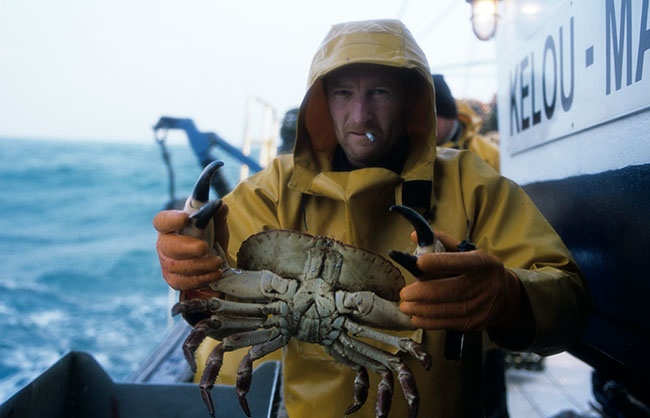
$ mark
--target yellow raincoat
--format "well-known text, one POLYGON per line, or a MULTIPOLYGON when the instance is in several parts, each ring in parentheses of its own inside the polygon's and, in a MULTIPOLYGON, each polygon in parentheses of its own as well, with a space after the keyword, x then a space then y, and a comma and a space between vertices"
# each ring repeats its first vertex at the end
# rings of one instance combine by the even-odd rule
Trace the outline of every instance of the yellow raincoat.
MULTIPOLYGON (((470 238, 478 246, 497 256, 520 277, 528 294, 536 322, 536 339, 531 347, 520 347, 516 334, 499 343, 507 348, 532 350, 544 353, 559 352, 578 337, 585 324, 590 300, 578 268, 560 239, 520 188, 497 174, 472 153, 442 148, 436 153, 433 86, 426 58, 408 31, 398 20, 380 20, 336 25, 330 31, 312 62, 307 92, 300 108, 297 137, 293 154, 277 157, 269 167, 239 184, 233 192, 224 198, 230 208, 228 222, 230 230, 229 256, 234 259, 241 242, 250 235, 266 229, 283 228, 323 235, 385 255, 392 249, 413 252, 415 246, 410 240, 412 226, 398 215, 387 210, 392 204, 408 204, 426 212, 432 226, 461 240, 466 237, 468 219, 471 223, 470 238), (331 172, 333 152, 337 144, 323 88, 322 77, 336 68, 353 63, 371 63, 411 69, 421 77, 421 96, 411 113, 409 125, 409 155, 400 174, 383 168, 366 168, 345 172, 331 172)), ((433 366, 428 372, 407 355, 400 355, 414 373, 420 397, 420 417, 442 417, 479 416, 481 412, 481 333, 466 334, 463 359, 459 362, 444 359, 445 332, 417 330, 408 334, 426 345, 433 358, 433 366)), ((290 417, 341 417, 352 402, 354 372, 327 355, 321 346, 292 340, 282 352, 285 402, 290 417)), ((378 377, 370 371, 371 380, 368 401, 353 417, 374 417, 378 377)), ((407 417, 406 403, 396 380, 390 417, 407 417)), ((197 357, 200 366, 214 342, 202 345, 197 357)), ((238 366, 237 353, 225 358, 231 373, 238 366)), ((403 269, 407 284, 416 279, 403 269)))

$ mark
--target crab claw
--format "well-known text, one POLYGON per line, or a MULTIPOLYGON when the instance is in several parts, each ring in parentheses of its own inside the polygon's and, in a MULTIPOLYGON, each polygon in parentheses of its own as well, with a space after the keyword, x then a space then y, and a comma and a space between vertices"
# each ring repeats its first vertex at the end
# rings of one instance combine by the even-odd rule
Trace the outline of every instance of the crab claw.
POLYGON ((394 250, 389 250, 389 256, 396 262, 401 265, 405 268, 415 276, 418 277, 422 275, 423 273, 417 266, 416 264, 418 257, 414 255, 408 254, 400 251, 394 250))
POLYGON ((206 227, 214 215, 221 207, 223 203, 221 199, 210 202, 201 207, 198 211, 191 215, 190 214, 190 219, 194 219, 194 226, 197 228, 202 229, 206 227))
POLYGON ((205 167, 196 182, 191 195, 187 198, 183 211, 190 215, 191 222, 181 232, 181 234, 195 237, 203 239, 212 246, 214 235, 212 228, 207 228, 215 213, 220 209, 223 204, 221 200, 215 200, 208 203, 211 183, 213 177, 219 168, 224 165, 222 161, 214 161, 205 167))
POLYGON ((189 213, 193 213, 205 204, 209 199, 210 188, 213 176, 220 167, 225 164, 221 161, 213 161, 204 168, 197 180, 195 184, 191 195, 187 200, 185 204, 184 210, 189 213))
POLYGON ((192 196, 193 199, 203 202, 206 202, 209 198, 209 194, 212 178, 218 169, 225 164, 221 161, 213 161, 205 167, 201 174, 198 178, 193 189, 192 196))
POLYGON ((418 244, 415 255, 408 254, 400 251, 390 250, 389 255, 392 259, 401 265, 418 278, 424 273, 416 266, 417 256, 423 253, 435 251, 435 245, 437 240, 430 226, 424 217, 410 207, 398 205, 394 205, 389 208, 390 211, 398 213, 408 220, 413 226, 416 232, 418 244))
MULTIPOLYGON (((397 205, 392 205, 389 210, 394 211, 405 217, 413 226, 416 232, 418 245, 414 255, 407 254, 399 251, 393 250, 389 251, 389 256, 418 278, 424 273, 416 266, 417 256, 427 253, 439 251, 444 251, 444 247, 437 239, 433 231, 427 221, 417 212, 409 207, 397 205)), ((447 359, 460 360, 463 344, 463 334, 456 330, 447 330, 445 346, 445 356, 447 359)), ((475 249, 474 244, 463 242, 464 247, 458 246, 458 251, 466 251, 475 249)))
POLYGON ((435 245, 436 239, 432 229, 424 217, 410 207, 398 205, 394 205, 389 208, 390 211, 397 212, 408 220, 413 226, 417 235, 418 247, 422 249, 435 245))

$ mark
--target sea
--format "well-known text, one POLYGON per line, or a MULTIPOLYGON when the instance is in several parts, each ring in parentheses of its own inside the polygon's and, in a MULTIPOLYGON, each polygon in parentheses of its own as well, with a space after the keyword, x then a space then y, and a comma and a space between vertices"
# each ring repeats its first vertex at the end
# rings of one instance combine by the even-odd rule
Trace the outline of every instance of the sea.
MULTIPOLYGON (((171 200, 169 171, 162 157, 161 148, 156 141, 131 143, 0 138, 0 403, 4 402, 71 350, 89 352, 115 381, 125 381, 163 338, 171 324, 169 289, 162 278, 155 248, 156 232, 152 226, 152 218, 171 200)), ((173 175, 174 198, 184 198, 189 194, 201 168, 188 145, 179 143, 167 146, 173 175)), ((227 156, 214 155, 225 162, 223 169, 226 178, 233 186, 239 177, 239 166, 227 156)))

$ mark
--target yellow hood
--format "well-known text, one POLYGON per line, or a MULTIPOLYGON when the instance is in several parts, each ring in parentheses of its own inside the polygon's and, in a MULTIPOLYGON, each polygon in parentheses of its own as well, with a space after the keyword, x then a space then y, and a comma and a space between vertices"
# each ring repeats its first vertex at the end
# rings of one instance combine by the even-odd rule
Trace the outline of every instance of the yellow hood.
POLYGON ((376 20, 338 24, 332 27, 313 59, 310 71, 307 91, 300 107, 296 143, 294 147, 294 161, 296 169, 291 179, 290 186, 304 193, 313 194, 310 184, 319 173, 331 170, 332 159, 337 143, 327 103, 322 81, 324 76, 332 71, 345 65, 363 63, 384 65, 414 71, 421 77, 422 88, 418 89, 421 93, 415 104, 408 125, 409 147, 409 158, 405 163, 401 176, 402 180, 431 180, 433 175, 433 163, 436 154, 435 143, 435 110, 434 90, 426 57, 406 27, 399 20, 376 20))
POLYGON ((468 104, 461 100, 457 100, 456 104, 458 111, 458 120, 462 123, 464 127, 464 131, 472 135, 478 135, 480 129, 482 125, 482 119, 468 104))

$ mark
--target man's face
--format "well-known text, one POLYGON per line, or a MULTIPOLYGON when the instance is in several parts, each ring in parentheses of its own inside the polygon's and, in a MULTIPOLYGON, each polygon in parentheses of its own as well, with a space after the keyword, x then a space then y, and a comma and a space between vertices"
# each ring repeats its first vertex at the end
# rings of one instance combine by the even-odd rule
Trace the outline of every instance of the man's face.
POLYGON ((400 70, 378 65, 360 64, 346 66, 327 76, 326 85, 326 94, 336 136, 349 161, 357 167, 365 167, 374 166, 385 160, 398 141, 405 139, 407 91, 403 75, 399 73, 400 70), (375 142, 370 141, 366 133, 373 134, 375 142))

